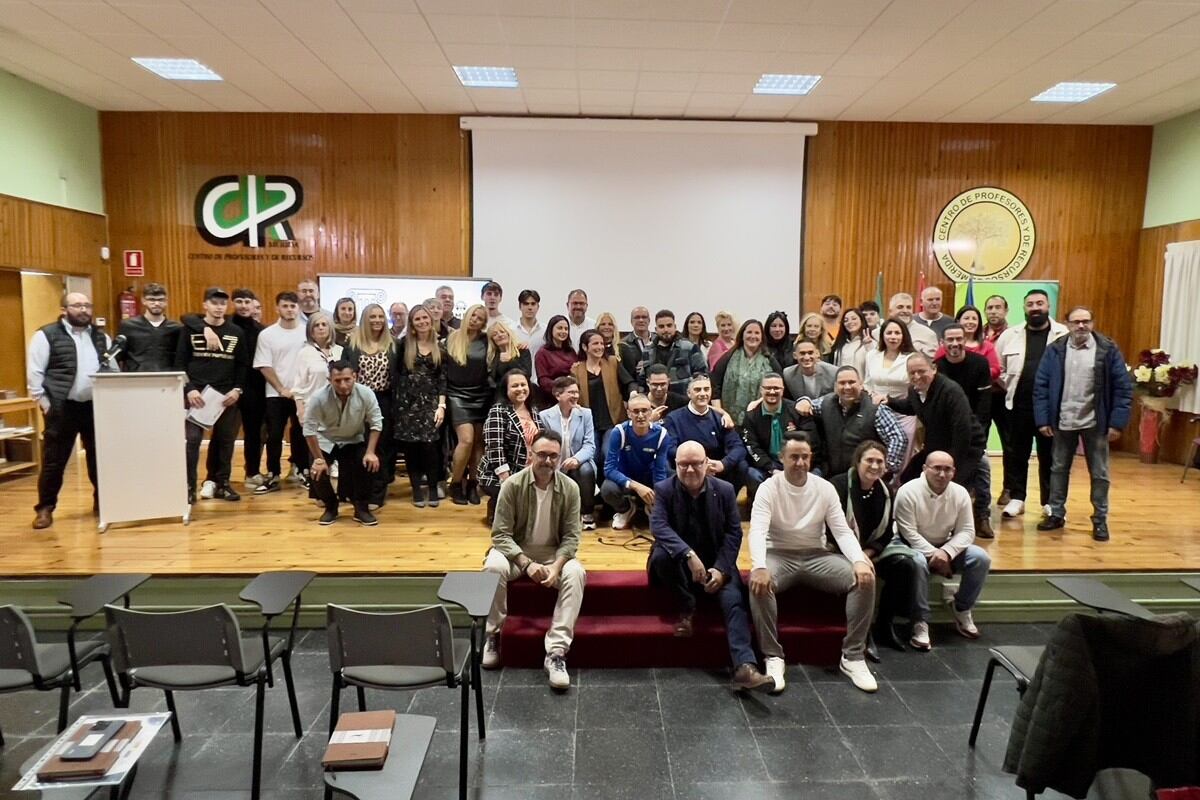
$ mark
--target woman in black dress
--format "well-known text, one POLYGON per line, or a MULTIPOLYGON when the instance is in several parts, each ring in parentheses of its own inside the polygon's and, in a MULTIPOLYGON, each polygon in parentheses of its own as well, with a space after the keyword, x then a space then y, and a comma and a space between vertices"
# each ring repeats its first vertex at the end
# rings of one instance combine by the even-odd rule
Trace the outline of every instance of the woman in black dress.
POLYGON ((515 369, 521 370, 528 376, 532 371, 532 358, 528 350, 520 347, 514 332, 503 322, 496 321, 492 324, 487 333, 488 337, 487 356, 491 385, 497 388, 501 384, 505 373, 515 369))
POLYGON ((444 355, 437 341, 433 318, 425 307, 417 305, 409 315, 406 335, 399 346, 401 350, 398 382, 395 394, 395 436, 405 454, 405 461, 412 489, 412 503, 418 507, 438 507, 437 481, 442 461, 441 436, 446 407, 446 381, 443 369, 444 355))
POLYGON ((886 469, 887 449, 881 443, 867 439, 856 448, 850 470, 831 476, 830 480, 837 492, 849 526, 857 533, 863 550, 873 563, 878 577, 884 583, 874 628, 873 642, 868 642, 868 657, 875 661, 880 660, 874 643, 880 643, 898 650, 905 650, 903 640, 896 636, 892 618, 898 613, 912 621, 920 618, 916 603, 916 588, 921 576, 914 558, 924 558, 894 535, 891 495, 883 478, 886 469))
POLYGON ((475 476, 482 451, 482 426, 491 403, 492 391, 489 382, 486 327, 487 313, 483 305, 475 304, 468 309, 459 328, 451 331, 446 340, 446 357, 444 365, 447 401, 450 419, 457 437, 457 444, 453 452, 449 488, 452 501, 458 505, 480 503, 477 481, 475 476))

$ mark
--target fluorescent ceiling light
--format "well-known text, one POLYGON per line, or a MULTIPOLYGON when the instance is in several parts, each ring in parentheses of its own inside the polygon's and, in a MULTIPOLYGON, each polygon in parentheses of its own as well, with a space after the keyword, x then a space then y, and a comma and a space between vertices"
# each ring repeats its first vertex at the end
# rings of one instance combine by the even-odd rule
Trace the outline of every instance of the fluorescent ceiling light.
POLYGON ((1115 87, 1116 83, 1064 82, 1060 82, 1030 99, 1036 102, 1050 102, 1073 103, 1086 101, 1115 87))
POLYGON ((206 66, 193 59, 169 58, 147 58, 135 57, 131 59, 144 68, 168 80, 213 81, 223 81, 222 77, 206 66))
POLYGON ((454 70, 462 85, 466 87, 485 88, 517 88, 519 85, 515 69, 511 67, 467 66, 455 66, 454 70))
POLYGON ((789 74, 767 74, 762 75, 753 90, 754 94, 781 95, 807 95, 821 80, 821 75, 789 74))

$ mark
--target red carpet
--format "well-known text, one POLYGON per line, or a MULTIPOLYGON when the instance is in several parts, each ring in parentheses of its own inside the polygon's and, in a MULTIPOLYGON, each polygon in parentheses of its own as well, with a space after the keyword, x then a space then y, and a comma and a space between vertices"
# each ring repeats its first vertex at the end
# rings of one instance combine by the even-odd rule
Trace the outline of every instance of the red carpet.
MULTIPOLYGON (((683 640, 672 636, 676 611, 671 597, 660 589, 649 587, 645 572, 602 572, 590 574, 569 660, 570 667, 685 667, 714 668, 730 666, 722 616, 715 601, 702 602, 695 619, 694 636, 683 640)), ((780 636, 788 661, 828 666, 837 663, 845 630, 844 598, 797 588, 779 596, 780 636)), ((524 579, 509 585, 509 616, 503 629, 502 664, 512 667, 541 667, 544 657, 544 637, 557 595, 524 579)))

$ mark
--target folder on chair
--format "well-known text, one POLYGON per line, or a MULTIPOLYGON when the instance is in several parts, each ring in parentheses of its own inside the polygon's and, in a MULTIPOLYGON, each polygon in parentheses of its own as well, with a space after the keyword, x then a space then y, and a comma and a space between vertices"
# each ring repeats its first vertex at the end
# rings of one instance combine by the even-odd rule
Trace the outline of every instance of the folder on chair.
MULTIPOLYGON (((37 773, 38 780, 44 782, 77 780, 103 777, 117 761, 121 751, 137 735, 141 727, 140 722, 128 721, 94 757, 85 761, 67 761, 56 755, 48 760, 37 773)), ((83 724, 71 737, 69 741, 71 745, 84 738, 91 726, 83 724)))
POLYGON ((327 770, 360 770, 381 769, 386 761, 396 717, 395 710, 342 713, 322 759, 322 765, 327 770))

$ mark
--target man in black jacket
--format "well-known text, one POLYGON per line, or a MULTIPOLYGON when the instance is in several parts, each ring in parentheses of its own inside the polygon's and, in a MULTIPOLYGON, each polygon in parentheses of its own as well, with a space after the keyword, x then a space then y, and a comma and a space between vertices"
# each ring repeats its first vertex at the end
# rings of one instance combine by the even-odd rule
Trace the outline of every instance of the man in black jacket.
MULTIPOLYGON (((256 489, 264 483, 265 477, 260 473, 261 460, 264 447, 265 403, 265 378, 259 370, 247 368, 243 394, 238 402, 238 406, 243 434, 243 453, 246 488, 256 489)), ((255 307, 261 305, 254 291, 247 288, 236 288, 232 293, 234 313, 228 320, 243 330, 248 359, 252 360, 257 347, 257 339, 264 327, 254 315, 255 307)))
POLYGON ((775 472, 783 469, 780 454, 785 432, 800 430, 808 434, 812 448, 811 472, 820 475, 824 464, 824 451, 821 435, 815 419, 811 416, 800 416, 790 403, 784 402, 784 379, 778 373, 767 373, 761 378, 760 391, 761 402, 744 414, 740 432, 747 449, 748 473, 747 484, 748 504, 752 505, 758 486, 775 472))
POLYGON ((911 387, 906 398, 889 400, 889 405, 898 412, 916 415, 925 427, 925 439, 923 449, 913 457, 902 475, 902 481, 906 482, 919 476, 923 468, 926 454, 938 451, 948 452, 953 458, 956 469, 954 481, 969 488, 986 444, 986 437, 961 387, 950 379, 940 375, 930 359, 922 353, 914 353, 909 356, 907 367, 911 387))
MULTIPOLYGON (((207 457, 207 482, 212 484, 212 496, 235 502, 241 498, 230 486, 231 463, 239 422, 237 403, 242 395, 250 359, 242 329, 226 320, 229 293, 218 287, 209 287, 204 294, 204 317, 190 315, 184 318, 184 330, 180 337, 176 367, 188 375, 185 391, 189 408, 202 409, 206 403, 202 393, 209 387, 225 396, 219 401, 224 408, 211 427, 212 434, 207 457)), ((188 489, 189 503, 194 503, 200 445, 203 439, 205 428, 189 419, 186 424, 188 489)))
POLYGON ((154 372, 169 371, 173 368, 181 327, 180 323, 166 318, 167 290, 159 283, 146 283, 142 290, 143 314, 122 321, 118 333, 126 339, 123 349, 117 357, 123 372, 154 372))
POLYGON ((676 475, 657 482, 650 521, 654 542, 647 564, 651 582, 669 589, 679 603, 680 615, 675 627, 675 636, 688 637, 693 634, 694 614, 699 597, 715 595, 723 612, 730 655, 734 667, 733 684, 736 689, 775 690, 775 681, 759 672, 751 643, 750 620, 737 561, 742 539, 742 530, 733 487, 728 482, 707 475, 708 460, 703 446, 697 442, 684 442, 676 452, 676 475))
MULTIPOLYGON (((991 371, 986 358, 965 348, 965 331, 959 323, 955 322, 944 327, 942 335, 942 344, 945 354, 933 363, 939 374, 957 383, 963 390, 985 437, 991 422, 990 417, 992 393, 991 371)), ((980 458, 971 487, 977 537, 989 539, 995 537, 990 523, 991 503, 991 472, 988 458, 985 452, 980 458)))

